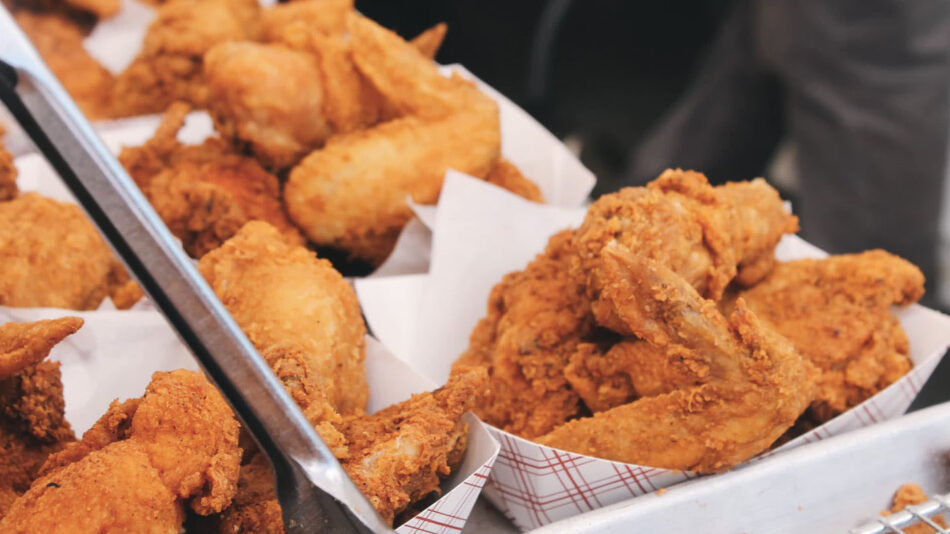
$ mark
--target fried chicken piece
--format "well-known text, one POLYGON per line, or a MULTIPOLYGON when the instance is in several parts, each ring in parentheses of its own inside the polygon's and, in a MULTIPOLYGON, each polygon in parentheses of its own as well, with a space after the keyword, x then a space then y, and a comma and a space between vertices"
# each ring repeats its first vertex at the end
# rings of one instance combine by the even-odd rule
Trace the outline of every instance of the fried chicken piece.
MULTIPOLYGON (((341 462, 344 469, 384 519, 391 524, 398 515, 412 504, 434 493, 439 494, 439 482, 460 464, 466 445, 468 427, 460 418, 485 395, 487 378, 483 369, 465 369, 453 374, 447 385, 430 393, 419 394, 371 415, 348 416, 341 427, 352 454, 341 462)), ((273 474, 263 455, 259 454, 242 468, 238 494, 232 506, 221 515, 217 531, 222 533, 247 532, 266 534, 284 534, 281 511, 274 492, 273 474)))
POLYGON ((410 43, 424 56, 430 59, 434 59, 444 40, 448 30, 447 24, 443 23, 439 23, 434 26, 424 31, 411 40, 410 43))
POLYGON ((792 342, 805 358, 820 370, 817 395, 808 415, 818 424, 828 420, 865 400, 901 377, 911 369, 907 336, 889 310, 892 305, 903 306, 916 302, 924 294, 924 276, 918 268, 905 260, 881 250, 874 250, 863 253, 834 256, 821 260, 807 259, 778 264, 765 280, 739 294, 760 318, 792 342))
POLYGON ((24 324, 10 323, 0 326, 0 423, 0 519, 4 516, 16 498, 26 492, 49 454, 58 451, 66 443, 75 439, 71 427, 64 417, 63 391, 58 363, 43 361, 50 351, 59 341, 78 330, 82 324, 82 319, 67 317, 24 324))
MULTIPOLYGON (((14 158, 5 148, 1 140, 0 142, 0 203, 15 198, 18 194, 18 189, 16 179, 18 174, 17 169, 14 164, 14 158)), ((5 132, 0 126, 0 140, 5 132)))
POLYGON ((354 9, 354 0, 302 0, 290 2, 279 3, 261 12, 261 36, 264 41, 271 42, 280 42, 284 36, 289 33, 302 30, 319 32, 323 34, 342 37, 346 30, 346 18, 354 9))
MULTIPOLYGON (((46 63, 86 116, 92 119, 101 118, 109 115, 107 108, 109 95, 114 79, 113 75, 87 52, 83 45, 84 34, 79 26, 72 20, 63 14, 55 12, 43 13, 22 10, 15 13, 15 19, 23 31, 30 39, 46 63)), ((114 0, 89 0, 82 3, 91 4, 110 3, 114 0)), ((119 3, 115 0, 116 8, 119 3)))
POLYGON ((210 93, 209 108, 217 129, 223 136, 247 148, 266 166, 277 169, 291 166, 315 148, 323 145, 332 131, 324 113, 324 99, 321 75, 312 56, 277 44, 262 44, 247 42, 226 42, 213 47, 205 56, 204 63, 205 75, 210 93))
POLYGON ((601 250, 613 240, 637 253, 662 264, 684 278, 704 297, 717 301, 733 278, 749 285, 767 273, 774 261, 774 247, 783 234, 798 231, 797 218, 787 213, 777 192, 760 179, 712 188, 702 174, 690 171, 668 170, 645 187, 627 188, 602 197, 590 206, 586 219, 577 233, 578 263, 574 266, 575 274, 586 277, 587 289, 598 323, 621 334, 630 334, 629 327, 617 318, 614 310, 600 295, 604 285, 599 265, 601 250))
POLYGON ((117 271, 122 268, 105 242, 78 206, 59 202, 31 193, 0 204, 0 305, 19 307, 53 307, 80 310, 96 309, 109 293, 117 271))
MULTIPOLYGON (((908 483, 900 487, 894 495, 893 504, 890 510, 882 511, 880 515, 887 516, 899 512, 910 506, 922 504, 930 499, 918 484, 908 483)), ((933 534, 938 531, 923 523, 919 523, 908 527, 903 527, 902 531, 907 534, 933 534)), ((930 519, 942 528, 946 529, 948 525, 946 520, 942 515, 938 515, 930 519)))
POLYGON ((124 148, 119 158, 173 234, 181 240, 185 249, 192 257, 199 258, 231 237, 248 221, 257 220, 266 221, 280 230, 284 239, 293 244, 303 244, 303 238, 286 216, 280 198, 280 185, 277 178, 262 168, 254 159, 236 153, 218 138, 209 138, 200 145, 186 146, 177 141, 176 135, 189 108, 181 103, 170 107, 155 135, 143 147, 124 148))
POLYGON ((336 426, 342 421, 341 416, 359 414, 365 410, 368 392, 364 366, 366 330, 354 290, 331 265, 303 247, 289 245, 281 239, 277 230, 263 222, 250 222, 222 246, 203 257, 199 263, 200 271, 323 438, 339 457, 346 457, 346 445, 336 426))
POLYGON ((77 442, 69 444, 60 452, 50 456, 42 470, 42 475, 24 496, 17 500, 0 525, 4 532, 90 532, 147 532, 178 533, 184 518, 184 505, 203 516, 219 512, 228 506, 237 490, 241 453, 238 443, 239 425, 224 399, 202 375, 191 371, 157 372, 142 398, 113 404, 105 415, 77 442))
POLYGON ((173 0, 160 6, 143 42, 143 49, 131 64, 117 76, 111 95, 110 114, 117 117, 160 112, 176 101, 183 100, 201 108, 208 103, 209 93, 204 80, 202 63, 205 53, 218 43, 233 40, 253 40, 258 34, 259 7, 255 0, 173 0))
POLYGON ((347 250, 353 257, 378 264, 388 256, 400 231, 412 216, 405 199, 409 196, 416 202, 431 203, 437 199, 447 169, 452 168, 484 179, 500 155, 500 127, 497 104, 466 81, 441 77, 434 63, 396 35, 364 18, 354 15, 350 19, 353 59, 361 72, 401 117, 365 130, 335 136, 322 148, 312 153, 291 171, 285 190, 285 200, 290 216, 313 243, 347 250))
POLYGON ((614 243, 603 250, 603 267, 608 299, 615 300, 617 314, 646 342, 680 352, 695 352, 695 359, 707 362, 710 378, 705 384, 631 402, 587 418, 572 420, 537 440, 543 444, 616 461, 703 473, 724 471, 766 449, 790 427, 813 399, 809 367, 788 341, 761 324, 740 299, 728 322, 712 301, 703 299, 689 282, 655 260, 635 254, 614 243))
POLYGON ((566 230, 552 236, 544 253, 540 254, 522 271, 509 274, 494 287, 489 298, 487 313, 473 331, 467 351, 455 362, 454 366, 484 366, 489 370, 491 399, 475 407, 476 414, 485 421, 507 431, 529 438, 544 434, 577 414, 580 407, 578 395, 570 386, 562 371, 594 326, 589 303, 584 296, 584 288, 577 278, 570 275, 568 267, 573 257, 572 241, 573 231, 566 230))
POLYGON ((536 183, 523 175, 519 168, 505 158, 500 158, 485 179, 486 181, 509 191, 528 200, 540 203, 543 203, 544 199, 536 183))

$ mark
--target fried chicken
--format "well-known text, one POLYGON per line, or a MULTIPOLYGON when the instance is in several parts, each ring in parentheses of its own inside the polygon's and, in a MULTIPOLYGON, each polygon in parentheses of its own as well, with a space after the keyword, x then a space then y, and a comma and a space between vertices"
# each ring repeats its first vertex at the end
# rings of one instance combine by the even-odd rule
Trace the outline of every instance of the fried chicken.
POLYGON ((324 92, 320 73, 312 55, 275 44, 263 44, 247 42, 228 42, 217 45, 205 55, 204 68, 210 93, 209 110, 221 135, 246 147, 266 166, 276 169, 285 168, 295 163, 315 148, 323 145, 332 131, 324 112, 324 92))
MULTIPOLYGON (((912 368, 907 337, 899 323, 889 310, 892 305, 903 306, 916 302, 924 293, 924 277, 919 269, 905 260, 881 250, 873 250, 862 253, 834 256, 821 260, 807 259, 778 264, 765 280, 739 294, 760 318, 792 342, 805 358, 820 370, 817 396, 809 411, 810 418, 819 425, 863 401, 906 374, 912 368)), ((723 304, 728 309, 730 300, 723 304)))
POLYGON ((434 59, 444 40, 448 30, 448 25, 444 23, 440 23, 424 31, 411 40, 410 43, 424 56, 430 59, 434 59))
POLYGON ((704 297, 718 300, 734 277, 747 285, 766 275, 774 261, 774 247, 783 234, 798 231, 797 217, 787 214, 777 192, 760 179, 712 188, 702 174, 690 171, 668 170, 645 187, 627 188, 602 197, 590 206, 586 219, 577 233, 578 262, 572 267, 577 275, 585 277, 588 291, 598 323, 621 334, 630 334, 629 328, 616 318, 613 308, 600 297, 603 285, 599 264, 601 251, 609 243, 615 241, 637 253, 658 262, 684 278, 704 297))
MULTIPOLYGON (((894 495, 893 504, 890 510, 881 512, 882 517, 902 511, 908 506, 922 504, 930 499, 918 484, 908 483, 900 487, 894 495)), ((933 534, 938 531, 925 524, 919 523, 908 527, 903 527, 902 530, 905 534, 933 534)), ((944 529, 948 526, 946 520, 941 514, 931 519, 935 523, 944 529)))
POLYGON ((228 507, 237 489, 241 452, 238 443, 239 425, 224 399, 202 375, 191 371, 157 372, 142 398, 113 403, 105 415, 77 442, 69 444, 60 452, 50 456, 29 491, 15 502, 0 525, 3 532, 20 533, 44 532, 53 533, 145 532, 178 533, 184 518, 185 504, 201 516, 216 513, 228 507))
POLYGON ((110 113, 114 116, 138 115, 163 111, 173 102, 181 100, 202 107, 208 103, 209 94, 203 77, 203 56, 215 45, 225 41, 254 39, 258 34, 259 7, 256 0, 173 0, 160 6, 145 36, 142 50, 130 65, 117 76, 111 95, 110 113))
POLYGON ((347 455, 345 441, 337 428, 343 416, 363 413, 369 393, 364 367, 366 330, 354 290, 331 265, 303 247, 287 244, 276 229, 262 222, 250 222, 223 245, 200 259, 199 269, 211 286, 326 442, 340 458, 347 455))
POLYGON ((353 58, 360 71, 400 116, 369 129, 335 136, 322 148, 312 153, 291 171, 285 190, 285 200, 290 216, 314 243, 346 250, 354 257, 378 264, 388 256, 400 231, 413 215, 406 202, 407 195, 417 202, 432 203, 437 199, 446 170, 452 168, 483 179, 490 172, 500 154, 500 128, 497 104, 468 82, 441 77, 434 63, 396 35, 364 18, 354 15, 349 18, 353 58))
POLYGON ((17 169, 14 164, 14 158, 5 148, 2 142, 2 138, 5 132, 0 126, 0 203, 12 199, 18 195, 18 189, 16 179, 18 174, 17 169))
POLYGON ((537 185, 532 181, 523 175, 519 168, 505 158, 500 158, 485 179, 489 183, 496 185, 526 199, 536 202, 543 203, 543 197, 537 185))
POLYGON ((728 321, 717 309, 714 302, 703 299, 690 282, 655 260, 633 253, 615 242, 602 250, 602 274, 606 298, 612 301, 618 316, 644 341, 680 354, 687 353, 708 366, 708 379, 703 385, 640 399, 585 418, 569 421, 536 441, 543 444, 616 461, 703 473, 724 471, 765 450, 791 426, 812 401, 812 386, 809 367, 788 341, 762 325, 741 299, 728 321))
POLYGON ((21 10, 15 14, 16 21, 35 46, 47 65, 87 117, 94 119, 108 116, 108 98, 114 79, 113 75, 87 52, 83 44, 84 34, 79 25, 62 13, 57 12, 43 13, 21 10))
POLYGON ((10 323, 0 326, 0 423, 0 520, 5 515, 16 498, 28 490, 48 455, 61 449, 63 445, 75 439, 71 427, 64 417, 63 391, 58 363, 44 361, 52 348, 64 338, 78 330, 82 324, 82 319, 67 317, 58 319, 25 324, 10 323))
POLYGON ((53 307, 80 310, 96 309, 110 292, 122 268, 103 239, 78 206, 45 198, 31 192, 8 202, 0 202, 0 305, 19 307, 53 307))
POLYGON ((265 170, 253 159, 234 152, 227 144, 216 138, 207 139, 200 145, 187 146, 177 142, 176 135, 189 108, 182 104, 174 104, 168 111, 155 135, 143 147, 124 148, 119 158, 173 234, 181 240, 185 249, 192 257, 199 258, 231 237, 248 221, 263 220, 278 228, 289 243, 303 245, 303 238, 286 216, 280 198, 280 184, 276 177, 265 170))
POLYGON ((543 435, 579 412, 578 392, 573 391, 564 375, 563 370, 581 343, 594 327, 589 304, 578 279, 570 275, 568 267, 573 257, 572 239, 574 231, 564 230, 551 238, 544 253, 540 254, 522 271, 509 274, 494 287, 489 298, 487 315, 477 325, 471 336, 469 347, 453 366, 484 366, 489 370, 492 394, 488 401, 475 407, 476 414, 487 422, 505 430, 526 437, 543 435))
MULTIPOLYGON (((340 463, 384 520, 392 524, 397 515, 414 503, 434 493, 439 494, 439 482, 460 463, 467 441, 467 426, 460 417, 484 396, 486 377, 483 370, 467 369, 454 374, 448 384, 433 392, 414 395, 409 399, 371 415, 348 416, 341 426, 351 454, 340 463)), ((258 454, 242 469, 238 493, 232 506, 222 514, 217 530, 222 533, 245 532, 280 534, 284 532, 280 507, 275 496, 271 469, 262 455, 258 454)))

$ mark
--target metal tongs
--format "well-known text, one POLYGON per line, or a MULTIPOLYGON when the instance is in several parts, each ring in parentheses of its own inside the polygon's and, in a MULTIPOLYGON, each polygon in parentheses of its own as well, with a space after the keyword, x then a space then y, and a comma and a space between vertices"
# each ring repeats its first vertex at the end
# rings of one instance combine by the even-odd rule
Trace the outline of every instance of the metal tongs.
POLYGON ((202 277, 117 160, 106 149, 80 111, 18 27, 9 12, 0 5, 0 99, 52 165, 147 294, 178 333, 272 463, 277 481, 277 491, 287 534, 309 532, 343 533, 392 532, 346 474, 346 473, 202 277))

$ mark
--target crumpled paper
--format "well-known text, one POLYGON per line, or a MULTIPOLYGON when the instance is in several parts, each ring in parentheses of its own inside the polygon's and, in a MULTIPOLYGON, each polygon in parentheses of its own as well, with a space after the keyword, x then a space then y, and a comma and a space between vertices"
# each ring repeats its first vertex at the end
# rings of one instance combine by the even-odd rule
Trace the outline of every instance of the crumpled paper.
MULTIPOLYGON (((431 263, 429 274, 358 280, 354 282, 369 326, 382 343, 419 372, 437 381, 447 378, 452 362, 468 347, 469 335, 485 312, 490 289, 508 272, 522 269, 543 248, 549 236, 562 229, 579 225, 585 214, 584 208, 567 209, 534 204, 465 175, 449 172, 439 201, 432 230, 431 263)), ((523 531, 688 480, 693 474, 608 461, 539 445, 489 426, 503 447, 484 494, 523 531)), ((904 414, 950 344, 950 317, 916 304, 896 312, 909 337, 914 370, 867 401, 765 456, 904 414)), ((782 260, 820 256, 824 253, 795 236, 785 236, 775 254, 782 260)))

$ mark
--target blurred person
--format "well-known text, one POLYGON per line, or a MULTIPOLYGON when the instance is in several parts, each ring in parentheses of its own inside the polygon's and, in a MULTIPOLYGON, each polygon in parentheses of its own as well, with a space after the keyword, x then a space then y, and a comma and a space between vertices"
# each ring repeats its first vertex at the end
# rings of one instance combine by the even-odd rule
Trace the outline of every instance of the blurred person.
POLYGON ((762 174, 780 141, 787 139, 795 148, 794 162, 800 190, 794 208, 801 217, 803 237, 831 253, 883 248, 915 262, 927 276, 929 305, 936 301, 938 222, 947 161, 950 120, 950 3, 946 0, 833 0, 806 2, 791 0, 744 0, 736 3, 694 82, 632 153, 626 181, 638 186, 670 166, 702 170, 715 182, 746 179, 762 174))

